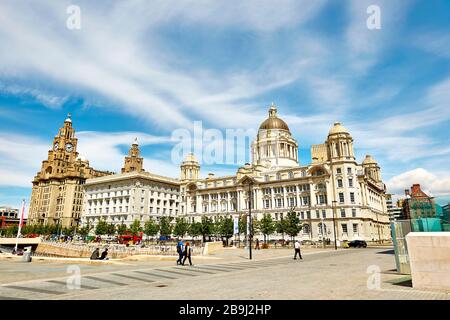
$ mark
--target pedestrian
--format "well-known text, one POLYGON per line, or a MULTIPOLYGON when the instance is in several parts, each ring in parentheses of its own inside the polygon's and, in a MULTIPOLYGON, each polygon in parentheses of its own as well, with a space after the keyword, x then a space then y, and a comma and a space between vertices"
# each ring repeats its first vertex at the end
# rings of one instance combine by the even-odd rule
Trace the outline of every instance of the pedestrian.
POLYGON ((259 239, 256 239, 255 251, 256 250, 260 250, 259 239))
POLYGON ((90 260, 97 260, 99 257, 99 248, 96 248, 93 252, 90 258, 90 260))
POLYGON ((183 254, 184 256, 183 251, 183 241, 181 240, 177 243, 177 247, 176 247, 178 255, 179 255, 179 257, 177 261, 177 265, 180 264, 180 265, 182 264, 183 254))
POLYGON ((100 258, 97 259, 101 260, 108 260, 107 256, 108 254, 108 248, 105 248, 105 249, 102 253, 100 257, 100 258))
POLYGON ((186 242, 185 248, 184 251, 184 258, 182 262, 182 266, 183 265, 185 264, 186 259, 188 259, 191 266, 192 266, 191 256, 192 252, 191 246, 190 246, 189 242, 186 242))
POLYGON ((299 259, 302 259, 300 248, 300 243, 297 239, 294 245, 295 251, 294 260, 298 259, 297 258, 297 255, 298 253, 299 259))

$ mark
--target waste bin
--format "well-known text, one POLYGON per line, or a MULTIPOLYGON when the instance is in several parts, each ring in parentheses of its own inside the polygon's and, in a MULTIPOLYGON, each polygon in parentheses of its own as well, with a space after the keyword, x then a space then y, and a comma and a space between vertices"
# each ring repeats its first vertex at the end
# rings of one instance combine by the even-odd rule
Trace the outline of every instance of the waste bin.
POLYGON ((31 262, 32 258, 31 257, 31 251, 32 247, 30 245, 29 247, 25 247, 24 250, 22 258, 23 263, 24 262, 31 262))

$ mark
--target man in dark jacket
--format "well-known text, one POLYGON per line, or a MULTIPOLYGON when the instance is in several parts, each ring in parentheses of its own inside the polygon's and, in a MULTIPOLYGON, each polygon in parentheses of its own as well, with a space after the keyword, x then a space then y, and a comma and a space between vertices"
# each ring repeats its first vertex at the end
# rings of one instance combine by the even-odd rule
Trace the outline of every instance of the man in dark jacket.
POLYGON ((183 248, 183 242, 180 240, 177 245, 177 252, 179 255, 179 257, 177 261, 177 265, 180 264, 182 264, 182 260, 184 255, 183 248))

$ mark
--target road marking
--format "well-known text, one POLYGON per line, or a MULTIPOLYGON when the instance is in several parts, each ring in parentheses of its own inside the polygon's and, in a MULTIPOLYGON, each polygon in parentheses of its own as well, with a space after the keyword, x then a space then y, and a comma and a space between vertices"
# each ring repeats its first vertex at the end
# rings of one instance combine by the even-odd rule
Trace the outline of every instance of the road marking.
MULTIPOLYGON (((195 268, 191 268, 188 270, 187 271, 197 272, 211 274, 216 274, 216 272, 212 272, 203 270, 193 269, 195 268)), ((176 268, 179 269, 183 269, 181 268, 176 268)))
POLYGON ((156 282, 153 280, 147 279, 135 277, 123 274, 117 273, 113 273, 113 275, 117 276, 131 279, 140 281, 149 282, 149 283, 152 282, 156 282))
POLYGON ((226 269, 228 268, 214 266, 208 265, 201 265, 196 268, 203 269, 207 269, 219 271, 226 272, 230 272, 235 271, 237 270, 226 269))
POLYGON ((128 285, 120 282, 117 282, 112 280, 104 279, 92 276, 85 276, 84 278, 90 279, 96 281, 103 282, 107 283, 114 284, 121 286, 125 286, 128 285))
POLYGON ((171 270, 158 269, 154 269, 157 271, 161 271, 164 272, 177 274, 189 276, 197 276, 197 274, 192 274, 180 272, 175 271, 171 270))
POLYGON ((134 271, 134 272, 148 275, 153 276, 158 278, 173 279, 178 279, 180 278, 164 275, 162 275, 154 273, 147 272, 141 271, 134 271))
POLYGON ((35 288, 29 287, 25 287, 10 285, 9 285, 4 287, 14 289, 20 290, 27 291, 29 291, 37 293, 53 294, 54 295, 63 294, 63 292, 54 291, 50 290, 35 288))
MULTIPOLYGON (((67 284, 66 282, 62 281, 52 280, 47 281, 45 282, 58 284, 66 286, 67 284)), ((93 290, 98 289, 100 288, 96 287, 85 285, 82 284, 80 287, 84 289, 88 289, 93 290)))

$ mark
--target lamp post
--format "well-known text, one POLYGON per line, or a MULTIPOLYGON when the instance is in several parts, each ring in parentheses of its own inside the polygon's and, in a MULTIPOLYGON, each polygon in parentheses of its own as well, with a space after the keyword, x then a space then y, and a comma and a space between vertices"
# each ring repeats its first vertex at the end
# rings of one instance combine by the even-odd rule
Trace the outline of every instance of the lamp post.
POLYGON ((323 248, 325 248, 325 228, 324 219, 322 216, 321 221, 321 232, 322 236, 323 248))
POLYGON ((333 220, 334 236, 334 240, 335 250, 337 250, 337 242, 336 233, 337 235, 336 226, 335 217, 336 205, 337 201, 335 200, 332 201, 333 211, 333 220))
POLYGON ((251 180, 248 185, 248 192, 249 192, 248 196, 249 202, 248 200, 249 211, 248 215, 249 215, 248 223, 248 227, 249 233, 248 231, 249 249, 249 259, 252 260, 252 218, 251 213, 252 197, 252 193, 251 189, 252 183, 251 180))

